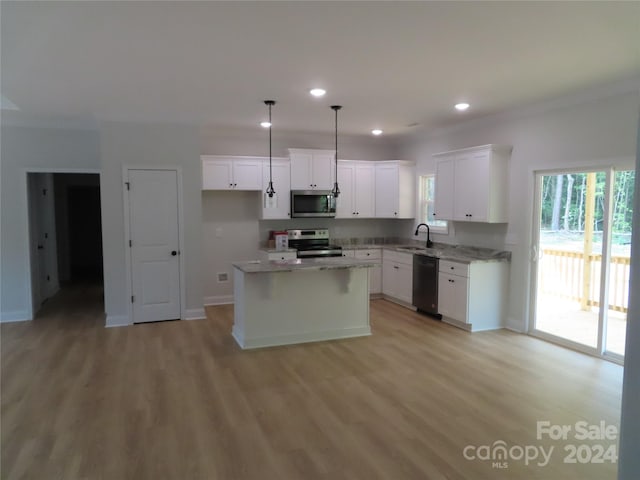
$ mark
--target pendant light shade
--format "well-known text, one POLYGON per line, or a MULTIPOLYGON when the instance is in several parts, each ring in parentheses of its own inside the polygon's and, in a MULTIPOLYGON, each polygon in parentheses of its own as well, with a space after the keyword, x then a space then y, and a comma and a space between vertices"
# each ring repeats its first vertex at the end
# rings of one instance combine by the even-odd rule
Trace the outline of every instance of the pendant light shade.
POLYGON ((269 124, 269 181, 268 186, 266 192, 270 198, 274 196, 275 192, 273 185, 272 178, 272 129, 271 108, 276 102, 272 100, 265 100, 264 103, 268 106, 269 118, 268 122, 269 124))
POLYGON ((332 105, 331 107, 335 112, 335 179, 334 186, 332 190, 332 195, 337 198, 340 194, 340 190, 338 184, 337 172, 338 170, 338 111, 343 107, 338 105, 332 105))

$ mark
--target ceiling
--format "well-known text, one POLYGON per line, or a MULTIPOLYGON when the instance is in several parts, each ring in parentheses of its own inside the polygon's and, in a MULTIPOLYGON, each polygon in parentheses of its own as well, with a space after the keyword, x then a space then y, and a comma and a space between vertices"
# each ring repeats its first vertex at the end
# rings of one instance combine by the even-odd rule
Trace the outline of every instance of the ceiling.
POLYGON ((206 127, 256 128, 266 116, 265 98, 278 101, 273 110, 274 129, 330 132, 333 128, 332 104, 341 104, 340 131, 350 134, 368 134, 372 128, 380 128, 388 135, 406 134, 417 126, 428 129, 507 110, 611 82, 640 76, 640 2, 113 2, 1 2, 1 87, 3 99, 14 103, 22 114, 82 119, 193 123, 206 127), (329 93, 322 99, 311 98, 307 90, 320 85, 329 93), (453 110, 453 104, 463 100, 472 104, 464 115, 453 110))

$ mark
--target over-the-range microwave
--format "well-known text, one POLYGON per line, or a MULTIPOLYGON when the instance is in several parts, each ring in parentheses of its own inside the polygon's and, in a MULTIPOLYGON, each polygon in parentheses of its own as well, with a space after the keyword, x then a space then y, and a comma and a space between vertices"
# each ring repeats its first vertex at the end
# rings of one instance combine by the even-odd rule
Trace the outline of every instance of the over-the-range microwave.
POLYGON ((336 202, 335 198, 330 190, 291 190, 291 217, 335 217, 336 213, 336 202))

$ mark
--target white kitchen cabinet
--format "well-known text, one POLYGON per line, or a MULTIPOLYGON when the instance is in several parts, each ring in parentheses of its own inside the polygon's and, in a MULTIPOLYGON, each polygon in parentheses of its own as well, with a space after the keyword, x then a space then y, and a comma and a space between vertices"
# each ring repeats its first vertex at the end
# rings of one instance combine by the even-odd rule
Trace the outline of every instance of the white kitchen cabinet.
POLYGON ((201 155, 202 167, 202 190, 261 190, 262 186, 262 158, 258 157, 230 157, 211 155, 201 155))
MULTIPOLYGON (((382 293, 382 264, 369 269, 369 291, 370 295, 378 295, 382 293)), ((374 248, 370 249, 361 249, 355 250, 355 258, 359 259, 376 260, 380 262, 382 261, 382 250, 379 248, 374 248)))
POLYGON ((511 146, 485 145, 433 155, 436 159, 436 185, 435 210, 437 218, 458 221, 496 223, 504 223, 508 221, 507 197, 508 191, 508 165, 511 152, 511 146), (453 181, 451 181, 451 162, 453 166, 453 181))
POLYGON ((495 329, 502 328, 504 319, 508 276, 508 262, 473 262, 469 264, 440 259, 439 265, 438 288, 438 311, 443 316, 442 320, 453 325, 472 331, 495 329))
POLYGON ((468 282, 468 278, 447 273, 439 272, 438 281, 438 312, 444 316, 463 323, 468 323, 467 312, 468 282))
POLYGON ((384 161, 375 163, 375 216, 381 218, 415 218, 415 169, 413 163, 404 161, 384 161))
POLYGON ((335 165, 334 166, 335 152, 331 150, 294 149, 289 149, 291 165, 291 190, 329 190, 333 189, 335 165))
POLYGON ((262 184, 261 207, 261 219, 290 219, 290 203, 291 199, 290 192, 290 163, 288 159, 279 158, 277 159, 272 159, 272 180, 275 193, 274 197, 269 198, 266 192, 269 182, 269 159, 264 160, 262 166, 262 184))
POLYGON ((338 162, 338 182, 341 193, 336 200, 336 218, 370 218, 375 216, 375 167, 373 162, 357 161, 344 161, 342 160, 338 162))
POLYGON ((382 277, 382 293, 391 300, 398 301, 408 306, 412 304, 413 268, 413 254, 403 253, 390 250, 383 250, 382 277))
POLYGON ((455 155, 438 160, 436 167, 435 196, 433 218, 439 220, 449 220, 453 219, 454 211, 454 177, 455 155))

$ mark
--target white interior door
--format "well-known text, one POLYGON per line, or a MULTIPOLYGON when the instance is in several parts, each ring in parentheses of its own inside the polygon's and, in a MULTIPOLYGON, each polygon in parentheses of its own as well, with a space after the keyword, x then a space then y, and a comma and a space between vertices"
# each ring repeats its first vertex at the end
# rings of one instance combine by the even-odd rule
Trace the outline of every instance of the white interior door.
POLYGON ((129 193, 128 191, 131 249, 131 266, 133 302, 133 323, 175 319, 180 319, 180 260, 177 171, 168 170, 133 170, 128 170, 129 193))

